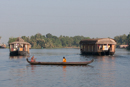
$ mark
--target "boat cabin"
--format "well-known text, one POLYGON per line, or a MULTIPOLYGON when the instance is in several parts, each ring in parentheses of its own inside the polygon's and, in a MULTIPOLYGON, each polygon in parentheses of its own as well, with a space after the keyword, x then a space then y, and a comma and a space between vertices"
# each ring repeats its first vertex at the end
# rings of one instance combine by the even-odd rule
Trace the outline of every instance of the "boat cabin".
POLYGON ((81 54, 94 55, 113 55, 115 53, 116 41, 114 39, 108 38, 99 38, 97 39, 85 39, 80 41, 80 48, 81 54))
POLYGON ((11 56, 25 56, 29 54, 31 52, 29 51, 31 47, 30 43, 24 41, 22 38, 18 37, 15 42, 9 43, 10 55, 11 56))
POLYGON ((0 44, 0 48, 6 48, 6 44, 0 44))

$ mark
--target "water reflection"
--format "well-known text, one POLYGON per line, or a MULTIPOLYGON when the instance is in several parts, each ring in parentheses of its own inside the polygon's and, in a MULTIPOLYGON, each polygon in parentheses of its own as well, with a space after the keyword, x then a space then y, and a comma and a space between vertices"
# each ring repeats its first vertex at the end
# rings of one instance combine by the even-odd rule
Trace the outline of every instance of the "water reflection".
POLYGON ((66 66, 63 66, 63 72, 66 72, 66 66))
POLYGON ((24 79, 26 70, 25 68, 21 68, 19 69, 10 69, 10 76, 9 74, 11 81, 13 80, 12 84, 16 86, 17 87, 22 87, 23 85, 24 82, 25 84, 26 80, 24 79))
POLYGON ((96 59, 97 57, 97 62, 100 62, 100 65, 97 66, 100 67, 99 70, 99 76, 98 81, 103 83, 102 84, 102 85, 107 86, 114 86, 115 84, 115 77, 116 73, 115 72, 116 69, 115 66, 116 68, 115 63, 115 56, 97 56, 96 59))
POLYGON ((31 65, 31 72, 32 72, 36 71, 34 70, 36 67, 36 65, 31 65))
POLYGON ((31 56, 9 56, 9 59, 18 59, 27 58, 31 56))
POLYGON ((115 58, 116 60, 116 56, 88 56, 84 55, 82 56, 81 54, 81 57, 83 57, 82 61, 84 59, 88 60, 93 59, 96 61, 92 62, 95 64, 94 69, 96 71, 93 71, 98 73, 94 74, 99 77, 95 78, 98 82, 96 82, 101 84, 98 86, 104 86, 108 87, 111 86, 115 86, 116 82, 115 79, 116 79, 115 75, 116 77, 116 66, 115 62, 116 64, 115 58))
POLYGON ((63 66, 63 82, 66 83, 66 66, 63 66))
POLYGON ((100 61, 104 61, 105 62, 107 60, 115 60, 115 56, 96 56, 95 59, 98 59, 99 63, 100 61))

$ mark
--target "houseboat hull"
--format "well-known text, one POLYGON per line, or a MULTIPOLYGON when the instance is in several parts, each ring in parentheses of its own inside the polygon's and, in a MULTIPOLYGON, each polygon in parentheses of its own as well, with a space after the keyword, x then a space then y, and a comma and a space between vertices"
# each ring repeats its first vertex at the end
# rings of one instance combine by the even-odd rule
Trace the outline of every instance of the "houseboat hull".
POLYGON ((11 53, 10 51, 10 56, 26 56, 30 54, 26 51, 12 51, 11 53))
POLYGON ((0 48, 4 48, 3 49, 7 47, 0 46, 0 48))

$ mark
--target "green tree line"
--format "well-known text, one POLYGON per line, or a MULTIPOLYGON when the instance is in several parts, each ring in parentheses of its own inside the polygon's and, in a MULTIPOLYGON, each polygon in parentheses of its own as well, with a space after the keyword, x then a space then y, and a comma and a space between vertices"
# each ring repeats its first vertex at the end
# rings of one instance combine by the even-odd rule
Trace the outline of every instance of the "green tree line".
MULTIPOLYGON (((31 48, 39 49, 42 48, 56 48, 71 47, 79 47, 79 44, 80 40, 85 39, 89 39, 89 37, 79 36, 70 37, 68 36, 62 36, 62 35, 58 37, 53 35, 49 33, 45 35, 40 35, 42 34, 38 33, 37 34, 33 36, 33 35, 29 37, 25 36, 20 37, 26 42, 29 42, 31 44, 31 48)), ((14 42, 17 38, 9 38, 8 44, 9 43, 14 42)))
POLYGON ((125 35, 115 36, 114 38, 117 43, 117 45, 115 46, 119 47, 119 45, 127 45, 128 44, 127 39, 127 35, 123 34, 125 35))
POLYGON ((130 50, 130 32, 127 37, 128 46, 127 49, 130 50))
POLYGON ((127 49, 130 50, 130 33, 127 35, 124 34, 119 36, 115 36, 114 38, 117 43, 117 45, 115 46, 119 47, 119 45, 128 45, 127 49))

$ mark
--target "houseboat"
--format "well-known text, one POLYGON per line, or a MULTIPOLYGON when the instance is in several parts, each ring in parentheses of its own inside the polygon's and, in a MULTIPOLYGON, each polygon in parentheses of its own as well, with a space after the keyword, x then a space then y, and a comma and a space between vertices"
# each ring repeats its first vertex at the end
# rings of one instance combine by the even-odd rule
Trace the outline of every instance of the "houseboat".
POLYGON ((10 55, 11 56, 26 56, 30 54, 30 51, 29 51, 31 47, 30 43, 24 41, 22 38, 18 37, 15 42, 13 42, 9 43, 10 55))
POLYGON ((119 48, 127 48, 129 46, 127 45, 119 45, 119 48))
POLYGON ((6 44, 0 44, 0 48, 6 48, 6 44))
POLYGON ((114 55, 115 51, 115 46, 116 48, 115 44, 116 46, 116 41, 114 39, 108 38, 99 38, 97 39, 85 39, 80 41, 80 48, 81 54, 92 55, 114 55))

